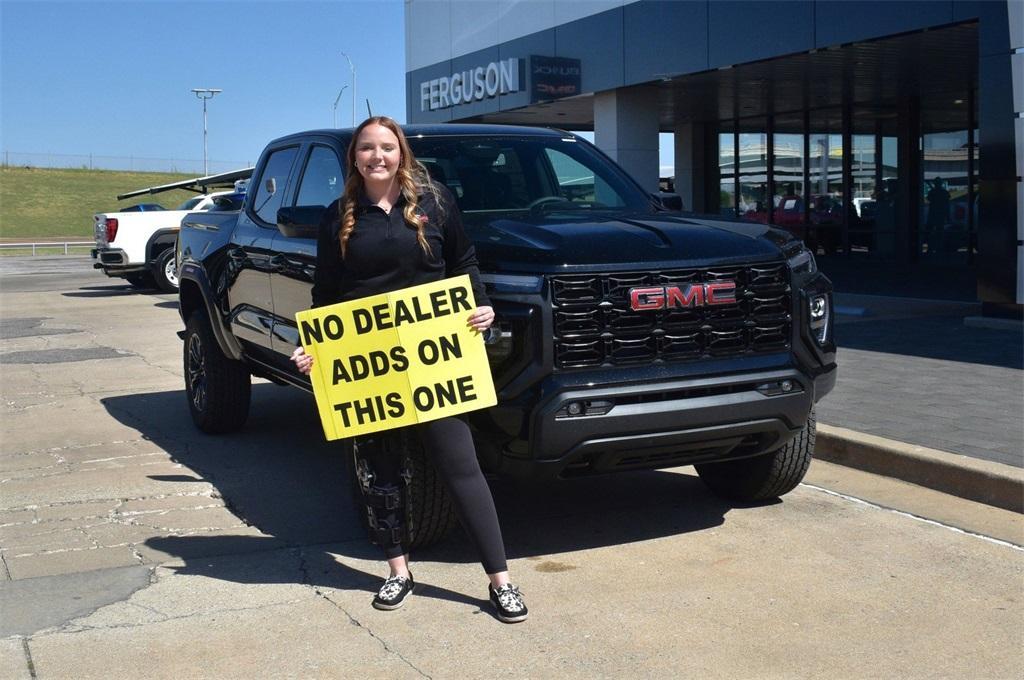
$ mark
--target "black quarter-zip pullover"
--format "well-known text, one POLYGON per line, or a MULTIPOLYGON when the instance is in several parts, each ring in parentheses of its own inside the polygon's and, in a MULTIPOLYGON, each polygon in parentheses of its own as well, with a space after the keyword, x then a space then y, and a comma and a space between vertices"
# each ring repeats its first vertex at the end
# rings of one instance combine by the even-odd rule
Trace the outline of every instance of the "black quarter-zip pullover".
POLYGON ((464 274, 470 275, 476 305, 489 305, 479 273, 475 250, 464 231, 459 210, 451 193, 442 184, 437 186, 443 209, 439 208, 431 192, 423 192, 418 198, 419 213, 425 216, 424 234, 432 253, 428 256, 420 247, 415 230, 404 221, 403 212, 406 201, 401 194, 389 213, 362 197, 356 208, 355 225, 347 243, 346 256, 342 260, 339 234, 341 225, 342 199, 335 201, 326 211, 319 230, 316 273, 312 290, 313 308, 388 292, 464 274))

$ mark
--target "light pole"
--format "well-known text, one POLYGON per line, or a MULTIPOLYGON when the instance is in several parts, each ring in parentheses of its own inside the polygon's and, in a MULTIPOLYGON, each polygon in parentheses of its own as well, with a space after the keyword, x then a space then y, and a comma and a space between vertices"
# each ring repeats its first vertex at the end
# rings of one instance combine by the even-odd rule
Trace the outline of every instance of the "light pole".
POLYGON ((349 64, 352 77, 352 126, 355 127, 356 123, 356 70, 351 59, 345 52, 340 53, 345 57, 349 64))
POLYGON ((336 111, 338 103, 343 92, 348 86, 344 85, 339 92, 332 106, 332 127, 336 129, 337 128, 336 111))
POLYGON ((204 176, 209 175, 208 168, 207 143, 207 100, 222 92, 222 89, 208 88, 194 88, 190 91, 203 101, 203 115, 204 161, 204 176))

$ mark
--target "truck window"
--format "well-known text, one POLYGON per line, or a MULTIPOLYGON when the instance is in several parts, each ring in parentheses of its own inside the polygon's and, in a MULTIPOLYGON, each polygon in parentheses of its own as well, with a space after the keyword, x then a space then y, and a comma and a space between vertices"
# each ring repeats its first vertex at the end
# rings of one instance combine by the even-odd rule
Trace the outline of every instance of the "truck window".
POLYGON ((299 147, 289 147, 272 152, 256 185, 256 192, 253 205, 259 219, 272 225, 277 223, 277 212, 281 205, 287 186, 289 174, 299 147), (269 178, 274 178, 276 182, 276 191, 272 196, 267 192, 266 183, 269 178))
POLYGON ((557 209, 578 211, 615 209, 646 210, 650 208, 649 199, 617 169, 583 143, 556 137, 440 136, 409 139, 413 151, 434 180, 446 184, 455 196, 462 212, 472 220, 474 215, 501 212, 523 213, 557 209))
POLYGON ((318 206, 327 207, 337 199, 343 191, 344 183, 340 162, 334 150, 325 146, 317 145, 313 147, 303 173, 295 203, 296 206, 318 206))
POLYGON ((624 202, 621 196, 591 168, 586 167, 580 162, 557 149, 546 148, 545 153, 558 183, 558 191, 561 197, 573 202, 596 204, 606 207, 622 207, 624 202))

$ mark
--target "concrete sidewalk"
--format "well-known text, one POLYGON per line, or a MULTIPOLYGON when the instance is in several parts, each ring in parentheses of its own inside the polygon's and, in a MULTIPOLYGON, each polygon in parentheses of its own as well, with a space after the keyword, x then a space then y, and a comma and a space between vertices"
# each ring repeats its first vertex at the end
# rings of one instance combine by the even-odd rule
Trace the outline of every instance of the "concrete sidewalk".
POLYGON ((898 478, 949 493, 1020 512, 1024 511, 1024 332, 1019 322, 1006 322, 998 329, 970 325, 981 309, 978 304, 846 294, 836 296, 840 372, 835 390, 818 405, 819 437, 817 453, 819 458, 898 478))

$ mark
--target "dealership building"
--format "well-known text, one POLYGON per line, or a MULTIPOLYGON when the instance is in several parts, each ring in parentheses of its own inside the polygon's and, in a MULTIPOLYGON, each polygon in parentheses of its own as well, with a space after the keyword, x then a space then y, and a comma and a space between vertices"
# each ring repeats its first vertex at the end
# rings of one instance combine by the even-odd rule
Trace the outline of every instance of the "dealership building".
POLYGON ((826 273, 886 281, 887 293, 924 298, 930 293, 984 302, 986 313, 1019 315, 1024 297, 1024 150, 1024 0, 867 1, 589 0, 406 0, 406 86, 408 123, 475 122, 542 126, 593 132, 594 143, 628 170, 649 192, 668 187, 681 196, 687 210, 779 225, 813 244, 826 273), (660 133, 672 134, 675 163, 670 177, 659 174, 660 133))

